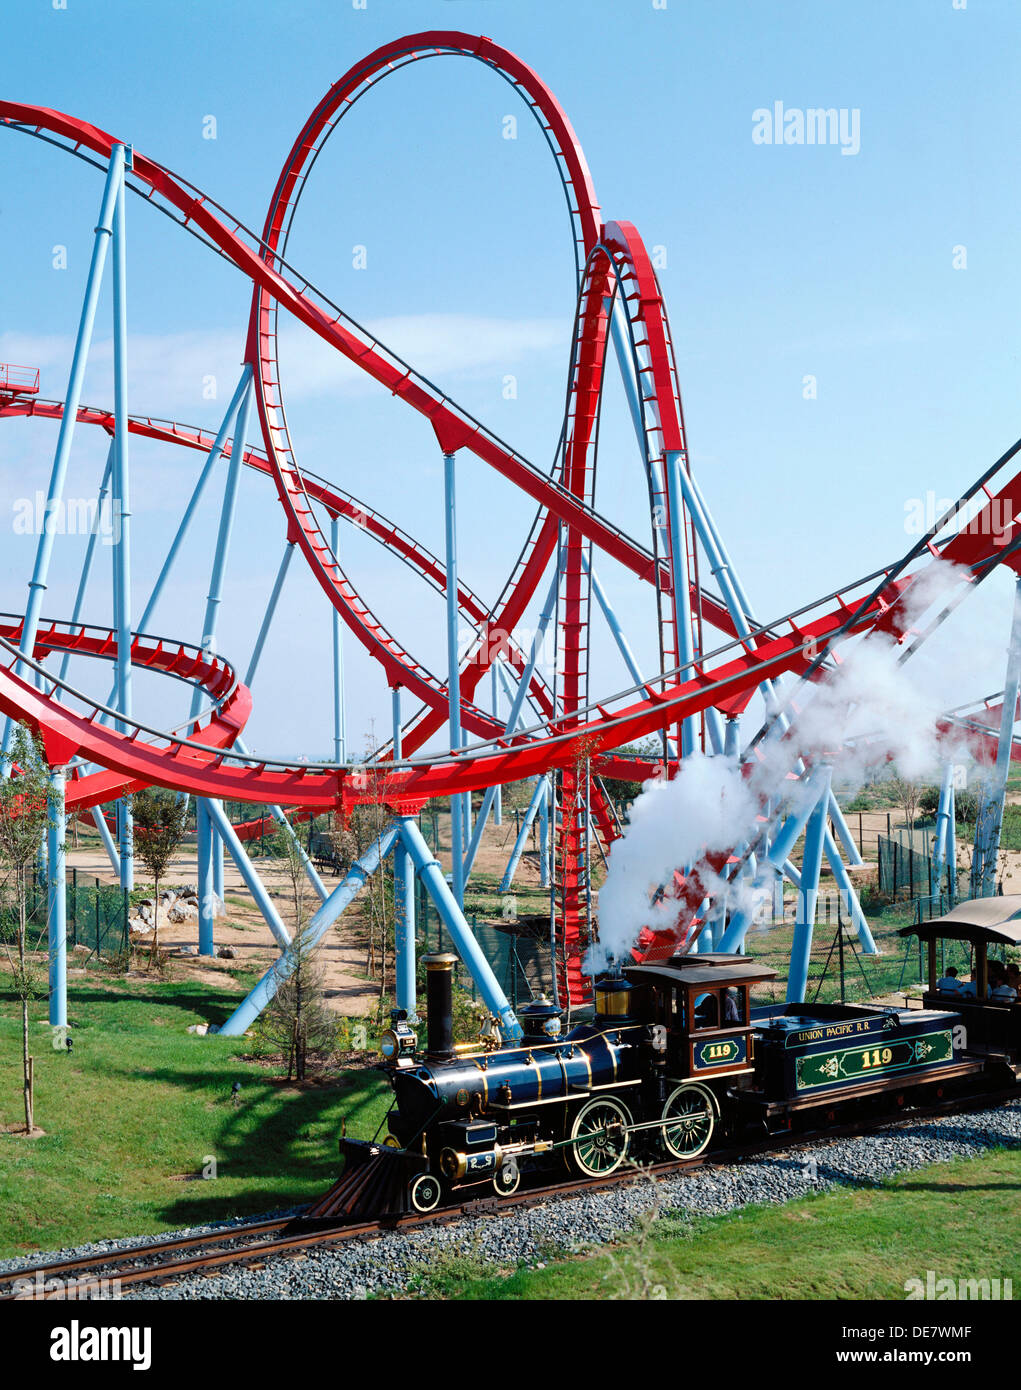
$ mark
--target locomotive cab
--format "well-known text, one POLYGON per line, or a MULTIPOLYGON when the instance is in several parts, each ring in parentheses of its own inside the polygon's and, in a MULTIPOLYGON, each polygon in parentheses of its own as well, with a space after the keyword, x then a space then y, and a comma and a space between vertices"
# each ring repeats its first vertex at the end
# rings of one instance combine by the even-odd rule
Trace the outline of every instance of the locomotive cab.
POLYGON ((667 1076, 677 1080, 732 1078, 752 1074, 754 1055, 750 995, 752 987, 775 978, 775 970, 740 955, 707 954, 677 956, 661 964, 636 965, 626 968, 625 975, 643 997, 642 1017, 651 1025, 653 1047, 658 1043, 667 1076))

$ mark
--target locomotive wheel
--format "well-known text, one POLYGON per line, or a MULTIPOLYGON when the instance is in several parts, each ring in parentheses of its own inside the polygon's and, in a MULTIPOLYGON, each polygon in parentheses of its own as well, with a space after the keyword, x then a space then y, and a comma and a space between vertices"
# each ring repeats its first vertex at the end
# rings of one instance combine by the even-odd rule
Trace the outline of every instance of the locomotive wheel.
POLYGON ((509 1196, 516 1192, 521 1183, 521 1175, 519 1167, 514 1159, 510 1158, 497 1171, 492 1180, 494 1190, 498 1196, 509 1196))
POLYGON ((409 1197, 414 1210, 421 1213, 427 1213, 435 1209, 439 1204, 442 1193, 441 1183, 437 1177, 429 1173, 423 1173, 415 1177, 409 1186, 409 1197))
POLYGON ((716 1102, 712 1092, 700 1083, 689 1083, 680 1084, 666 1099, 662 1112, 662 1141, 669 1153, 678 1158, 692 1158, 704 1152, 712 1139, 716 1120, 716 1102))
POLYGON ((575 1167, 585 1176, 605 1176, 616 1170, 626 1157, 630 1144, 630 1136, 626 1128, 632 1124, 632 1116, 621 1102, 607 1097, 590 1099, 581 1107, 572 1125, 570 1137, 573 1142, 569 1150, 575 1167))

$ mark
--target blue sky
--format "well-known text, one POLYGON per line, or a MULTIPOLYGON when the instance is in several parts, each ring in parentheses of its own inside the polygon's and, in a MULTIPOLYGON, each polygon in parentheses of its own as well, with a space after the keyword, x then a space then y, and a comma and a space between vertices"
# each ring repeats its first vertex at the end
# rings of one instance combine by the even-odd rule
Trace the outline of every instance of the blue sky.
MULTIPOLYGON (((692 462, 761 618, 772 618, 901 554, 910 499, 955 496, 1018 435, 1018 146, 1015 125, 1019 8, 1005 0, 814 4, 628 0, 367 0, 363 10, 343 0, 131 3, 127 0, 6 0, 0 79, 6 97, 58 108, 105 127, 189 179, 246 222, 257 227, 292 139, 331 81, 383 41, 430 27, 484 33, 515 51, 548 81, 573 120, 606 218, 630 219, 667 260, 661 274, 676 340, 692 462), (786 108, 837 107, 860 112, 860 149, 753 144, 753 112, 781 100, 786 108), (817 399, 802 396, 807 375, 817 378, 817 399), (966 247, 967 269, 954 269, 955 247, 966 247)), ((559 427, 574 299, 570 228, 550 156, 510 89, 478 63, 442 58, 390 76, 344 121, 312 173, 287 254, 297 267, 535 462, 549 464, 559 427), (519 139, 503 139, 503 117, 518 114, 519 139), (517 399, 502 398, 505 375, 518 378, 517 399), (366 269, 353 268, 354 247, 366 247, 366 269)), ((239 370, 249 295, 243 278, 134 198, 128 202, 133 409, 215 428, 239 370)), ((102 182, 96 171, 18 134, 1 132, 0 359, 41 366, 44 395, 62 396, 102 182), (67 246, 67 270, 52 269, 53 246, 67 246)), ((441 465, 429 427, 387 396, 338 368, 303 329, 290 328, 283 343, 283 388, 301 462, 375 504, 437 551, 442 547, 441 465)), ((297 559, 258 682, 250 742, 264 752, 329 754, 328 607, 297 559)), ((245 477, 220 635, 223 651, 245 666, 283 543, 283 523, 269 483, 245 477)), ((462 574, 483 597, 494 598, 518 551, 532 508, 467 455, 459 464, 462 574)), ((953 704, 998 687, 1009 618, 1009 583, 1000 575, 949 624, 924 671, 953 704)), ((132 448, 137 612, 200 466, 197 456, 139 443, 132 448)), ((344 542, 350 573, 398 637, 437 671, 443 670, 442 603, 375 547, 354 534, 344 542)), ((646 540, 641 473, 618 385, 606 389, 597 506, 646 540)), ((154 627, 193 640, 200 632, 215 515, 210 507, 154 627)), ((32 422, 3 422, 0 484, 11 503, 45 484, 56 429, 32 422)), ((383 679, 349 640, 349 739, 355 751, 390 722, 383 679)), ((600 567, 644 665, 652 667, 655 635, 649 596, 608 563, 600 567)), ((3 609, 23 610, 35 537, 9 536, 0 563, 3 609)), ((82 542, 58 543, 47 613, 68 614, 82 542)), ((105 294, 85 400, 109 405, 109 293, 105 294)), ((80 430, 67 492, 94 494, 105 446, 80 430)), ((145 718, 180 718, 180 693, 140 681, 135 710, 145 718)), ((592 663, 594 693, 630 684, 602 633, 592 663)), ((86 616, 108 620, 107 565, 86 616)), ((82 668, 73 677, 98 689, 105 682, 82 668)))

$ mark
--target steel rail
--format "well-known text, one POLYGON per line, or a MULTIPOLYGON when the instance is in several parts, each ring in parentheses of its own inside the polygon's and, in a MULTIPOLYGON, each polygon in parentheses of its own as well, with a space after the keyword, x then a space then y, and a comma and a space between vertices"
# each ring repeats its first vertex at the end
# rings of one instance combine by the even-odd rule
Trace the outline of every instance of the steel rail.
MULTIPOLYGON (((43 1299, 56 1300, 66 1296, 64 1289, 45 1290, 46 1276, 67 1283, 79 1279, 81 1271, 88 1271, 87 1278, 113 1278, 121 1284, 163 1283, 230 1265, 260 1264, 268 1259, 300 1255, 309 1249, 367 1239, 410 1229, 446 1225, 458 1220, 499 1216, 553 1201, 567 1201, 587 1193, 680 1176, 707 1168, 729 1167, 755 1157, 803 1150, 848 1137, 863 1137, 932 1118, 965 1113, 1019 1099, 1017 1088, 979 1092, 886 1111, 874 1117, 825 1128, 780 1132, 744 1143, 715 1149, 693 1158, 656 1160, 643 1164, 627 1158, 613 1173, 598 1177, 581 1176, 523 1188, 508 1196, 471 1196, 462 1189, 461 1199, 428 1213, 411 1213, 320 1225, 318 1229, 301 1229, 302 1217, 254 1223, 194 1237, 174 1238, 97 1255, 26 1266, 0 1276, 0 1301, 18 1301, 14 1285, 43 1281, 43 1299), (256 1241, 233 1250, 224 1248, 232 1240, 276 1229, 282 1231, 278 1240, 256 1241), (161 1250, 173 1258, 146 1268, 123 1268, 161 1250), (196 1252, 190 1259, 177 1257, 190 1249, 196 1252), (101 1274, 104 1267, 114 1272, 109 1276, 101 1274)), ((663 1123, 661 1119, 644 1127, 654 1128, 663 1123)), ((21 1301, 32 1301, 32 1295, 21 1295, 21 1301)))

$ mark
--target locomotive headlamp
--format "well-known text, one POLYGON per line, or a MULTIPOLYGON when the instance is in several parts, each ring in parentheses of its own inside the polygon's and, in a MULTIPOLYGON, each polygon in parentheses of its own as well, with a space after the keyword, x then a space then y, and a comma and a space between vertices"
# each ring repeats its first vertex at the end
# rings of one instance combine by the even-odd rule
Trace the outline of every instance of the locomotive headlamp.
POLYGON ((407 1022, 405 1010, 394 1010, 391 1016, 393 1025, 384 1032, 380 1040, 379 1053, 383 1061, 392 1064, 400 1065, 414 1054, 417 1042, 416 1034, 407 1022))

